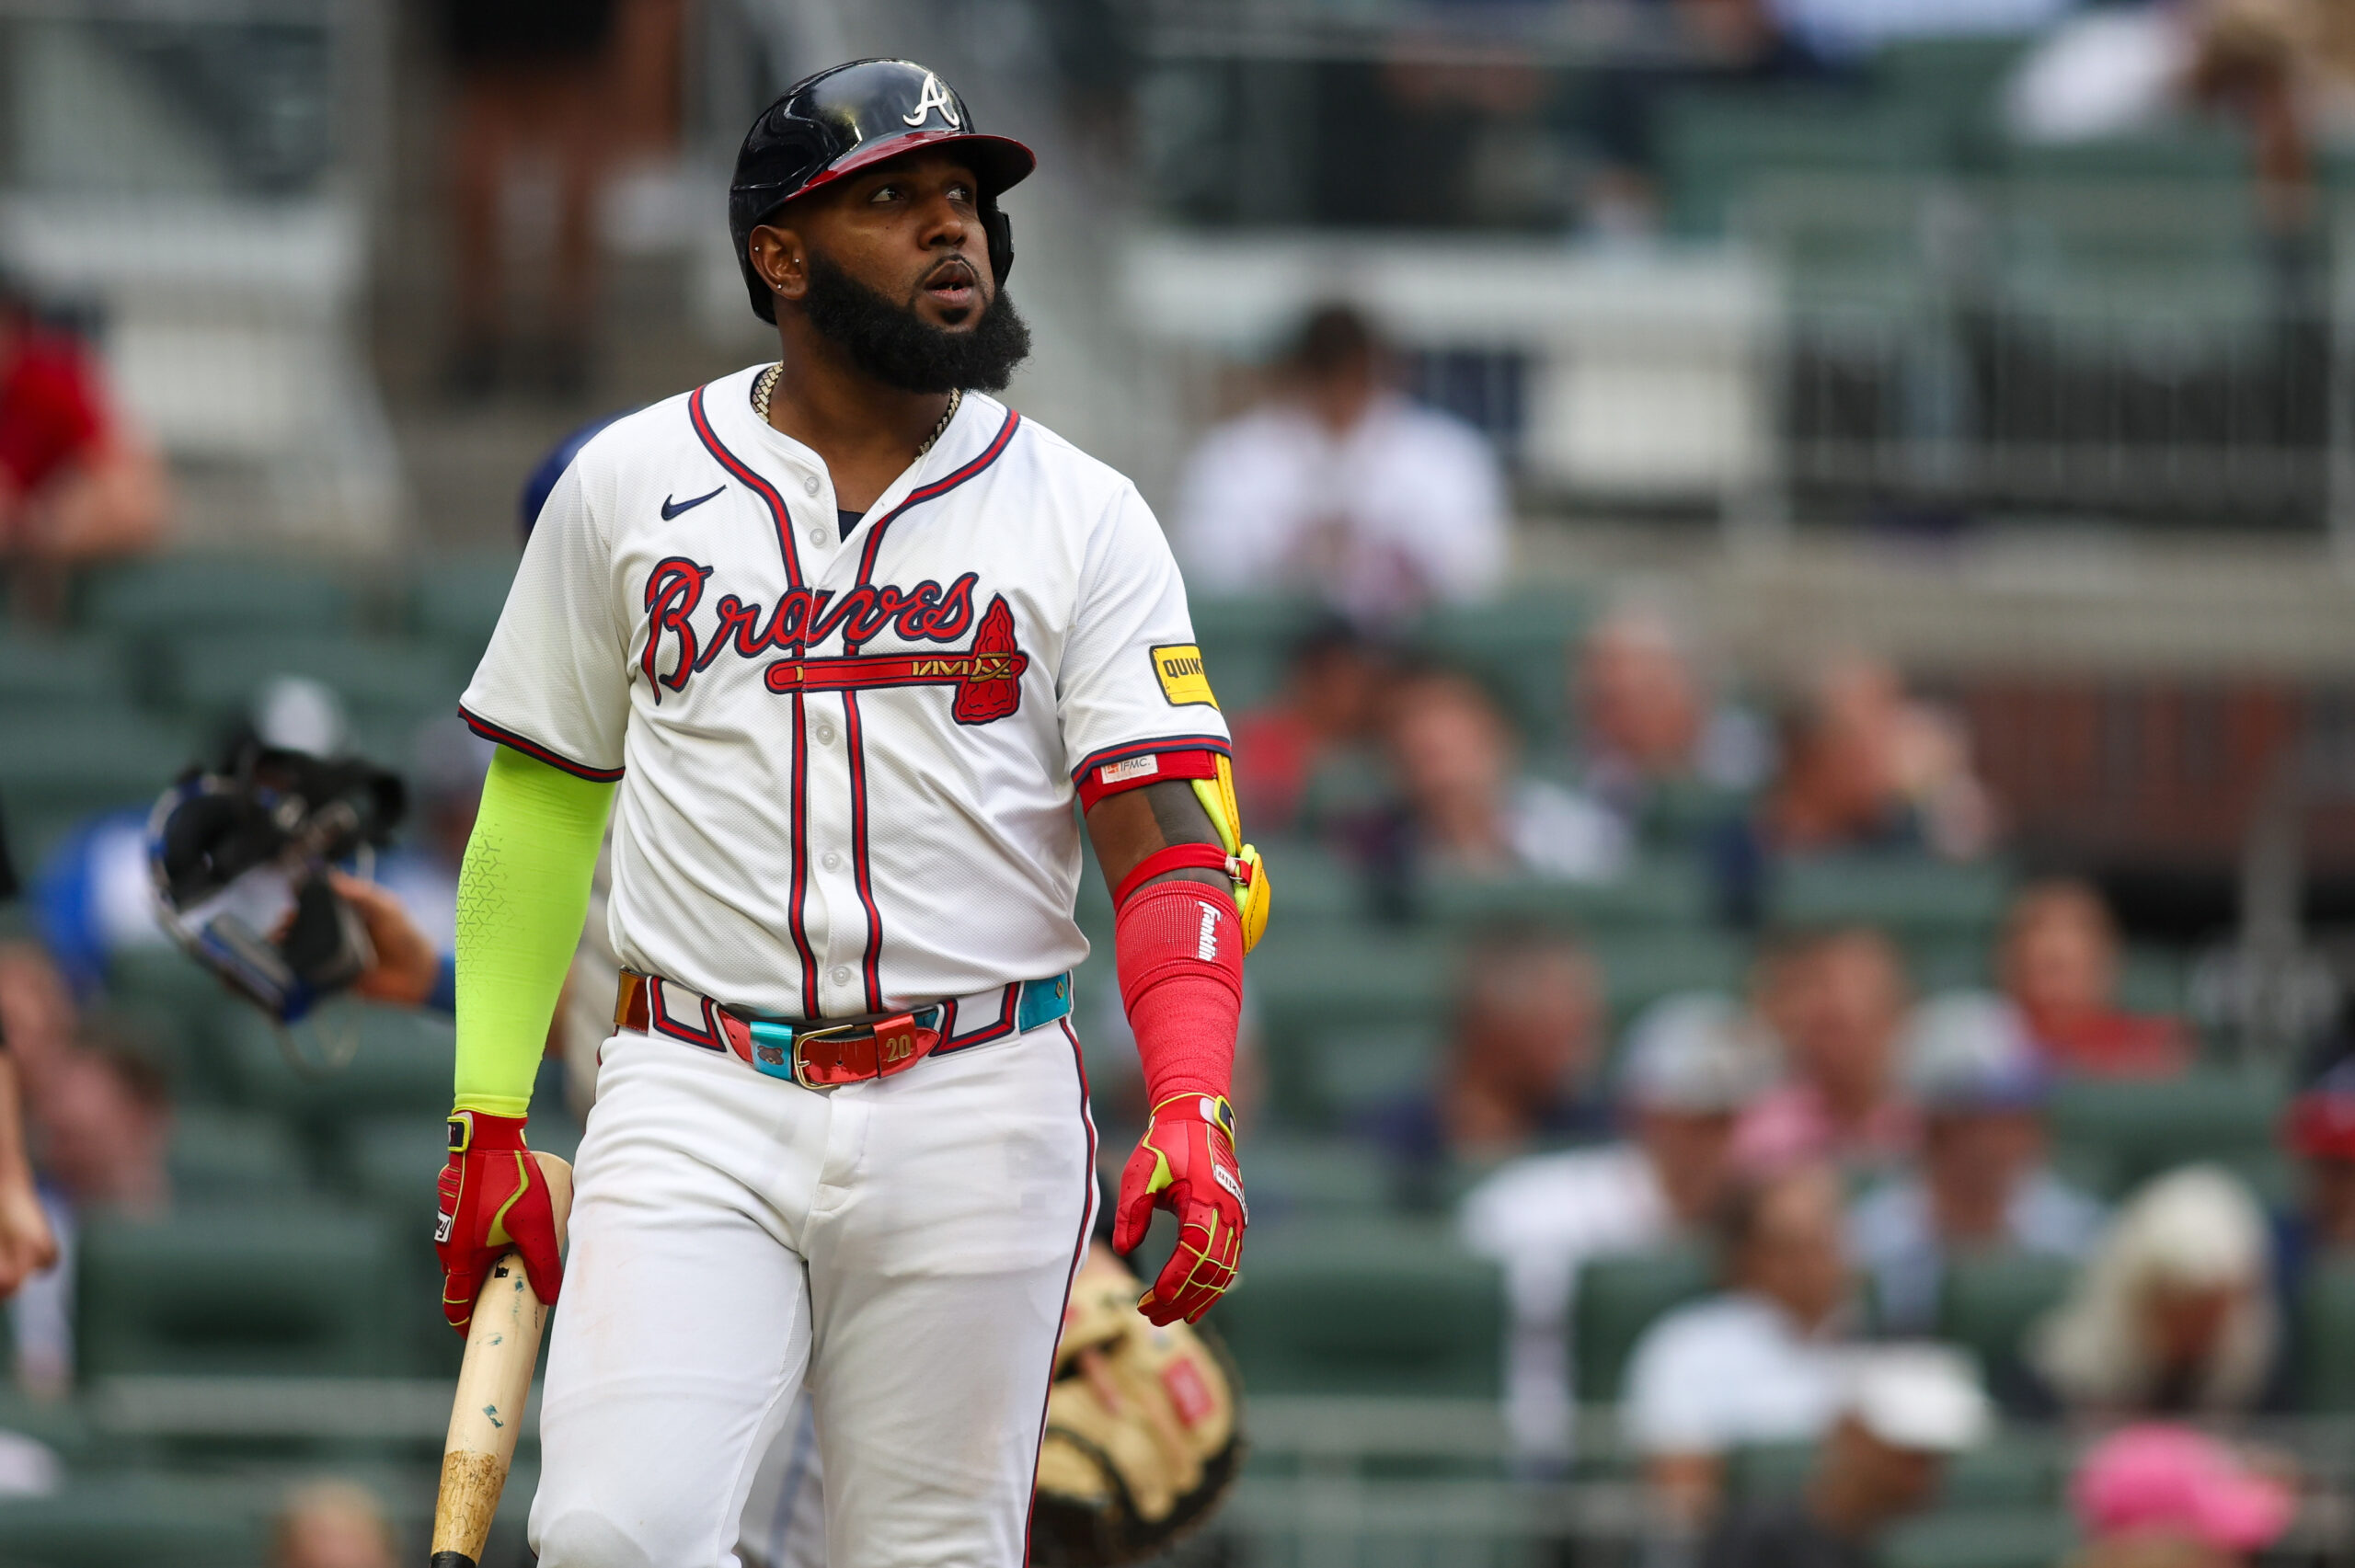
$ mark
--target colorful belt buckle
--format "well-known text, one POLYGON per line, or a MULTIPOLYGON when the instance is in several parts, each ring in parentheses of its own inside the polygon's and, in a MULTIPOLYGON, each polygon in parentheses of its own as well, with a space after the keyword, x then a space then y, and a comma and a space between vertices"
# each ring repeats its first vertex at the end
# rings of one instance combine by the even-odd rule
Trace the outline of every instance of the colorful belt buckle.
POLYGON ((751 1061, 755 1070, 768 1076, 798 1082, 799 1077, 795 1032, 791 1024, 753 1021, 747 1025, 751 1042, 751 1061))

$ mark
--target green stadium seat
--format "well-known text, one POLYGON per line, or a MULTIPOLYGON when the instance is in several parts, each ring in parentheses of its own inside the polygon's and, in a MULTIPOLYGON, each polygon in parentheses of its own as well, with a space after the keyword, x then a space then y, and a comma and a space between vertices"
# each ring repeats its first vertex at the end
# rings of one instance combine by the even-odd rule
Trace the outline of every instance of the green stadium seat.
POLYGON ((10 635, 0 638, 0 712, 55 712, 81 705, 112 705, 129 699, 131 687, 117 649, 102 640, 84 637, 31 637, 10 635))
POLYGON ((151 641, 202 630, 242 630, 254 633, 293 633, 337 629, 351 623, 353 605, 350 590, 331 578, 256 559, 200 555, 159 557, 111 568, 91 584, 81 618, 91 629, 134 641, 151 641))
POLYGON ((1246 1259, 1242 1283, 1221 1302, 1216 1320, 1252 1393, 1492 1399, 1499 1394, 1505 1308, 1500 1276, 1494 1265, 1463 1253, 1442 1227, 1359 1221, 1320 1224, 1310 1231, 1287 1235, 1284 1246, 1258 1248, 1246 1259))
POLYGON ((1567 681, 1570 649, 1590 618, 1586 601, 1573 594, 1554 589, 1545 592, 1513 595, 1472 605, 1441 607, 1430 612, 1419 628, 1416 640, 1433 659, 1472 673, 1500 699, 1527 744, 1543 750, 1561 734, 1567 719, 1567 681))
POLYGON ((496 554, 435 563, 420 573, 412 593, 410 624, 417 634, 440 644, 470 663, 488 643, 505 602, 517 564, 515 556, 496 554))
POLYGON ((2072 1555, 2080 1540, 2074 1522, 2065 1510, 2051 1508, 1994 1509, 1948 1508, 1898 1525, 1884 1539, 1878 1559, 1887 1568, 2051 1568, 2072 1555))
POLYGON ((1992 935, 2016 883, 2012 867, 1996 862, 1960 865, 1924 855, 1855 853, 1799 859, 1777 869, 1771 887, 1770 913, 1776 922, 1803 925, 1868 924, 1883 928, 1902 938, 1992 935))
POLYGON ((281 1122, 268 1116, 202 1106, 182 1107, 176 1111, 168 1164, 175 1201, 192 1205, 236 1204, 252 1205, 299 1198, 312 1184, 301 1149, 281 1122))
POLYGON ((194 1210, 157 1223, 103 1218, 86 1226, 76 1253, 76 1373, 84 1381, 131 1374, 375 1375, 385 1369, 388 1288, 393 1280, 393 1233, 374 1217, 274 1205, 194 1210))
POLYGON ((223 1102, 234 1093, 234 1080, 226 1063, 229 1041, 238 1024, 256 1016, 254 1007, 229 990, 221 979, 174 945, 158 944, 120 949, 109 957, 104 981, 106 1009, 129 1020, 135 1030, 163 1032, 170 1040, 175 1098, 180 1104, 212 1104, 223 1102))
POLYGON ((1444 879, 1425 888, 1419 906, 1428 918, 1460 926, 1525 922, 1601 931, 1607 928, 1702 927, 1708 921, 1710 891, 1701 868, 1690 855, 1658 854, 1642 857, 1621 876, 1609 882, 1579 882, 1533 877, 1444 879))
POLYGON ((1714 1264, 1705 1251, 1697 1248, 1674 1248, 1659 1251, 1598 1256, 1580 1267, 1568 1332, 1575 1388, 1582 1404, 1614 1403, 1622 1397, 1627 1363, 1643 1333, 1670 1310, 1708 1294, 1717 1283, 1714 1264))
POLYGON ((2188 967, 2182 956, 2172 950, 2140 944, 2127 947, 2120 967, 2117 1000, 2120 1006, 2131 1012, 2179 1015, 2186 1010, 2188 989, 2188 967))
POLYGON ((185 731, 130 710, 79 706, 52 714, 0 714, 0 800, 6 803, 13 853, 23 865, 34 866, 67 828, 98 813, 126 807, 147 807, 183 769, 197 760, 200 749, 185 731))
POLYGON ((1288 1123, 1305 1127, 1346 1126, 1377 1107, 1420 1094, 1432 1083, 1445 1047, 1445 1030, 1436 1024, 1356 1024, 1307 1028, 1269 1043, 1269 1079, 1276 1109, 1288 1123))
POLYGON ((1674 95, 1664 102, 1659 119, 1660 158, 1675 226, 1689 235, 1721 232, 1741 200, 1766 176, 1814 175, 1897 177, 1933 174, 1947 157, 1939 115, 1923 107, 1876 102, 1838 89, 1796 88, 1783 91, 1697 89, 1674 95))
MULTIPOLYGON (((1987 1441, 1951 1459, 1937 1492, 1939 1511, 2040 1509, 2060 1504, 2069 1464, 2066 1438, 2059 1434, 2012 1430, 1999 1432, 1987 1441)), ((1790 1496, 1802 1489, 1814 1466, 1817 1447, 1810 1443, 1760 1445, 1740 1449, 1730 1458, 1729 1482, 1733 1497, 1747 1502, 1790 1496)))
MULTIPOLYGON (((1279 913, 1271 913, 1271 920, 1284 921, 1354 921, 1363 917, 1367 901, 1362 881, 1356 870, 1314 840, 1256 837, 1264 860, 1279 913)), ((1246 822, 1246 837, 1254 836, 1246 822)))
POLYGON ((2015 36, 1937 37, 1893 40, 1881 48, 1872 62, 1873 88, 1880 98, 1937 115, 1951 145, 1962 148, 1992 127, 1996 97, 2002 84, 2026 51, 2022 40, 2015 36))
POLYGON ((2275 1150, 2275 1137, 2286 1089, 2278 1075, 2223 1068, 2198 1068, 2171 1079, 2141 1081, 2074 1080, 2057 1087, 2047 1111, 2051 1135, 2058 1147, 2089 1151, 2108 1168, 2113 1196, 2120 1196, 2163 1171, 2208 1159, 2259 1173, 2275 1150))
POLYGON ((2303 1366, 2299 1386, 2301 1406, 2312 1412, 2340 1414, 2355 1412, 2355 1264, 2321 1257, 2312 1265, 2299 1301, 2295 1303, 2303 1366))
POLYGON ((263 682, 281 675, 307 676, 333 688, 353 712, 388 712, 410 719, 454 712, 467 674, 441 645, 417 640, 359 639, 331 634, 260 635, 241 632, 219 632, 177 638, 170 644, 169 676, 163 685, 167 701, 208 717, 243 712, 263 682))
POLYGON ((1952 1259, 1945 1272, 1938 1311, 1937 1337, 1966 1348, 1977 1356, 1991 1389, 2000 1391, 2016 1386, 2023 1362, 2026 1337, 2037 1321, 2063 1299, 2078 1266, 2074 1260, 2041 1254, 2007 1252, 1952 1259))
POLYGON ((339 999, 327 1004, 292 1031, 300 1063, 290 1060, 279 1029, 257 1012, 235 1024, 230 1050, 241 1104, 280 1115, 306 1135, 330 1143, 340 1127, 358 1118, 399 1115, 441 1116, 448 1108, 454 1057, 453 1026, 446 1017, 339 999), (350 1061, 337 1067, 327 1053, 350 1048, 350 1061))
POLYGON ((1288 1221, 1318 1222, 1330 1216, 1361 1216, 1383 1208, 1389 1196, 1391 1177, 1379 1155, 1359 1141, 1278 1135, 1248 1137, 1246 1180, 1252 1200, 1254 1227, 1281 1225, 1288 1221))
POLYGON ((2110 187, 2133 184, 2206 186, 2212 199, 2215 186, 2243 186, 2251 175, 2250 153, 2246 138, 2225 127, 2186 127, 2167 132, 2064 142, 2012 142, 2002 152, 2003 171, 2013 179, 2110 187))
POLYGON ((1695 990, 1740 993, 1745 989, 1752 952, 1747 942, 1717 929, 1663 927, 1657 930, 1596 929, 1586 933, 1585 944, 1603 969, 1614 1034, 1650 1003, 1678 992, 1695 990))
POLYGON ((1189 610, 1196 638, 1203 652, 1206 674, 1224 712, 1237 715, 1270 697, 1281 685, 1285 661, 1292 644, 1316 623, 1322 613, 1313 601, 1291 598, 1203 598, 1190 600, 1189 610))
POLYGON ((0 1562, 58 1568, 250 1568, 266 1558, 268 1542, 265 1518, 215 1478, 132 1473, 77 1478, 54 1496, 0 1500, 0 1562))
POLYGON ((1252 955, 1252 979, 1269 1031, 1280 1036, 1313 1026, 1355 1024, 1393 1025, 1404 1023, 1435 1023, 1442 1019, 1453 998, 1461 955, 1445 937, 1373 927, 1288 929, 1277 919, 1252 955))

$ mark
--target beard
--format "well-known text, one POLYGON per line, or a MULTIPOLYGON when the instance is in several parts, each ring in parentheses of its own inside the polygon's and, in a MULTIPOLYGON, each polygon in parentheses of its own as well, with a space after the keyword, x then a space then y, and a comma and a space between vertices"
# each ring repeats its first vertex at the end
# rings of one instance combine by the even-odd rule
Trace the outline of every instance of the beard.
POLYGON ((1031 349, 1028 327, 1003 290, 992 295, 971 328, 953 331, 929 325, 910 306, 894 303, 813 251, 809 258, 809 285, 801 305, 811 326, 845 353, 861 370, 897 390, 923 395, 966 389, 1001 391, 1031 349))

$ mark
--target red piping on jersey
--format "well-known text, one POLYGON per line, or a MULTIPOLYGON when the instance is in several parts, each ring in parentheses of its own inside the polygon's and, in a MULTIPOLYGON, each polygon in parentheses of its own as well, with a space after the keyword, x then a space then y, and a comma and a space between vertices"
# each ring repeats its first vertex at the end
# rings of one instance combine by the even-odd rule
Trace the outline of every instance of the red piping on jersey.
POLYGON ((984 451, 964 465, 940 479, 915 490, 873 524, 862 553, 857 581, 864 583, 871 578, 882 536, 890 522, 913 507, 948 492, 987 468, 1004 452, 1020 421, 1020 414, 1009 408, 1000 429, 984 451))
POLYGON ((758 496, 767 505, 775 529, 789 587, 801 587, 789 513, 780 494, 765 480, 726 448, 717 436, 704 410, 705 387, 697 387, 689 395, 688 408, 692 423, 701 441, 729 473, 758 496))
MULTIPOLYGON (((802 1015, 810 1019, 823 1016, 819 996, 816 958, 805 928, 804 909, 808 883, 806 815, 806 717, 803 695, 798 692, 792 696, 793 740, 789 802, 792 864, 789 886, 788 930, 802 967, 802 1015)), ((723 446, 703 408, 705 389, 699 386, 689 395, 688 411, 698 438, 725 470, 763 500, 771 514, 789 588, 801 588, 789 510, 775 487, 723 446)), ((797 655, 807 651, 804 643, 797 638, 790 650, 797 655)))
POLYGON ((884 1007, 879 982, 880 915, 871 887, 867 849, 867 819, 863 761, 862 727, 855 692, 844 692, 845 745, 850 764, 852 856, 856 888, 867 917, 868 933, 861 967, 868 1011, 880 1013, 884 1007))
POLYGON ((1226 738, 1208 735, 1183 735, 1136 740, 1104 749, 1083 759, 1071 772, 1074 784, 1090 771, 1104 765, 1143 755, 1191 750, 1207 750, 1222 756, 1231 756, 1231 747, 1226 738))
POLYGON ((458 714, 474 732, 485 738, 509 747, 525 755, 573 775, 592 782, 609 783, 617 781, 624 776, 625 769, 600 770, 577 762, 514 732, 490 723, 460 704, 458 714))
MULTIPOLYGON (((879 906, 872 890, 863 750, 863 731, 853 685, 925 684, 943 677, 917 675, 917 668, 935 668, 944 661, 916 658, 876 660, 849 658, 844 663, 869 666, 860 672, 869 679, 842 682, 851 790, 853 867, 855 883, 868 925, 861 968, 870 1011, 882 1010, 879 965, 882 939, 879 906), (886 672, 871 667, 878 664, 905 674, 900 679, 882 679, 886 672)), ((1009 407, 999 430, 982 453, 941 479, 918 488, 873 524, 861 554, 856 584, 867 585, 874 569, 882 536, 889 524, 913 507, 945 494, 988 468, 1005 451, 1021 417, 1009 407)), ((810 680, 813 672, 825 679, 821 661, 804 658, 792 666, 805 689, 829 689, 810 680)), ((1027 658, 1017 653, 1012 657, 1012 675, 1018 679, 1027 666, 1027 658)), ((857 645, 845 626, 844 646, 847 656, 857 656, 857 645)), ((781 666, 771 666, 767 678, 773 690, 781 666)), ((968 668, 979 664, 979 654, 963 656, 968 668)), ((944 1046, 953 1018, 944 1020, 944 1046)))
MULTIPOLYGON (((1081 1207, 1080 1223, 1063 1298, 1067 1303, 1073 1284, 1086 1253, 1094 1221, 1097 1192, 1096 1178, 1097 1139, 1089 1108, 1089 1090, 1081 1046, 1067 1017, 1060 1022, 1071 1047, 1080 1091, 1080 1114, 1086 1131, 1087 1155, 1086 1193, 1081 1207)), ((1024 1546, 1021 1561, 1028 1563, 1035 1517, 1037 1478, 1048 1421, 1055 1361, 1059 1358, 1061 1323, 1059 1320, 1055 1352, 1050 1357, 1046 1379, 1048 1396, 1042 1402, 1034 1457, 1034 1470, 1030 1508, 1026 1512, 1024 1546)))

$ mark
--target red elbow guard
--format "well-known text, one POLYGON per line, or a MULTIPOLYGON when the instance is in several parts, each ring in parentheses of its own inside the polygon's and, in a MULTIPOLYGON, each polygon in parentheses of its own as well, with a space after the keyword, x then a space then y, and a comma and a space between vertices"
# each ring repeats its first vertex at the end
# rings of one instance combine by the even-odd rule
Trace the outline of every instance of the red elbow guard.
POLYGON ((1145 1079, 1149 1104, 1156 1106, 1179 1094, 1226 1095, 1230 1089, 1242 996, 1243 935, 1231 896, 1195 882, 1178 881, 1143 887, 1121 905, 1115 932, 1117 971, 1145 1079))

